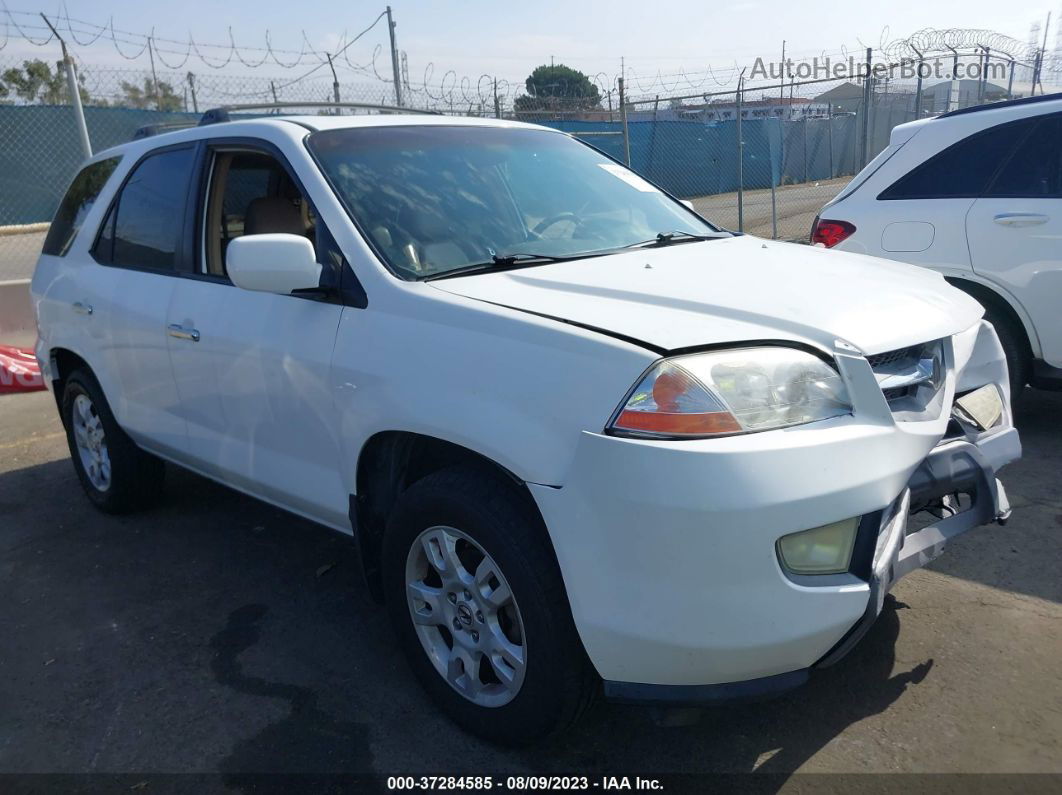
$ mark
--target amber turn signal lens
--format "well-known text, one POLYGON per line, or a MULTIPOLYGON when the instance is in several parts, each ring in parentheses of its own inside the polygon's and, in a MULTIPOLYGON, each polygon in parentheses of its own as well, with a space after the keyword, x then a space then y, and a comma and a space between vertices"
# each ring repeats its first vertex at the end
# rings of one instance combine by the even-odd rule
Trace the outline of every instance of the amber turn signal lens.
POLYGON ((626 430, 664 435, 708 435, 740 432, 742 429, 734 417, 728 412, 686 413, 651 412, 623 410, 618 417, 615 425, 626 430))

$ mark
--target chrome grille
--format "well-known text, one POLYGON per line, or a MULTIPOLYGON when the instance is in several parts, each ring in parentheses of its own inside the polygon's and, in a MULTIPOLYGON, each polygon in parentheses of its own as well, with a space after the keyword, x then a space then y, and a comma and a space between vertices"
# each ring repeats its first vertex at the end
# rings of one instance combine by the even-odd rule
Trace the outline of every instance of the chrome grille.
POLYGON ((894 412, 906 415, 917 414, 927 409, 942 385, 943 366, 941 341, 934 341, 866 356, 887 401, 894 412))
POLYGON ((921 345, 917 345, 881 353, 866 357, 871 366, 875 371, 882 367, 907 359, 912 359, 918 354, 922 347, 921 345))

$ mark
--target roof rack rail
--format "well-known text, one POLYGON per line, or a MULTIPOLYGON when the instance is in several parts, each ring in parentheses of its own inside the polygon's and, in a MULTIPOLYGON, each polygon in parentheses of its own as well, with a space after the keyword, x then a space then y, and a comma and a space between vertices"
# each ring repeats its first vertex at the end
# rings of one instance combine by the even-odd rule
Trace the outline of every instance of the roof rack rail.
POLYGON ((136 129, 131 140, 137 140, 158 135, 165 133, 197 126, 195 121, 188 121, 186 122, 169 122, 144 125, 136 129))
POLYGON ((230 121, 230 112, 237 111, 277 111, 282 108, 289 108, 296 107, 301 108, 340 109, 345 108, 367 110, 374 110, 391 113, 439 115, 437 111, 424 110, 379 104, 342 102, 294 102, 255 103, 227 105, 207 110, 202 116, 199 122, 200 126, 230 121))
POLYGON ((1037 103, 1047 101, 1062 99, 1062 92, 1021 98, 1011 100, 1007 100, 962 108, 942 114, 935 118, 949 118, 954 116, 963 115, 970 113, 1037 103))

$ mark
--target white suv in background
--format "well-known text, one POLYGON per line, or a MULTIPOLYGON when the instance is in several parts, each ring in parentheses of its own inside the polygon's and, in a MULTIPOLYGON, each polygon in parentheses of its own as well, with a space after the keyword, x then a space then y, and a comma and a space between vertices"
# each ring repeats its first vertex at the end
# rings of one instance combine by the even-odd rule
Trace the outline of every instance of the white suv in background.
POLYGON ((1007 355, 1013 390, 1027 385, 1062 390, 1062 93, 965 109, 895 127, 888 147, 822 210, 812 231, 812 242, 843 250, 896 259, 934 269, 985 306, 987 319, 994 324, 1007 355))
POLYGON ((108 513, 143 506, 159 495, 167 460, 354 537, 370 593, 385 601, 413 671, 459 724, 495 742, 528 742, 569 725, 593 696, 667 704, 769 695, 793 687, 849 651, 875 619, 895 580, 934 558, 953 535, 1010 514, 997 470, 1019 456, 1001 347, 979 304, 934 273, 904 265, 722 232, 627 169, 564 133, 516 123, 435 116, 304 116, 233 120, 214 113, 212 123, 141 140, 98 154, 76 177, 54 220, 31 285, 40 328, 36 352, 60 410, 77 474, 90 501, 108 513), (927 527, 907 533, 908 516, 924 509, 935 513, 927 527))

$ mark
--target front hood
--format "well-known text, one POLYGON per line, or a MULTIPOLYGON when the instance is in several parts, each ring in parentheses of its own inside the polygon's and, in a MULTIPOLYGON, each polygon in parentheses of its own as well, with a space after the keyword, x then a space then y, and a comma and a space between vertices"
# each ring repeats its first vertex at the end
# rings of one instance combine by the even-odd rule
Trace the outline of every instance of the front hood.
POLYGON ((906 264, 839 251, 739 236, 703 242, 680 244, 516 270, 442 279, 429 284, 446 292, 567 321, 635 340, 665 352, 704 344, 761 340, 793 340, 831 349, 842 339, 869 355, 947 336, 972 326, 984 312, 976 301, 946 283, 938 273, 906 264))

